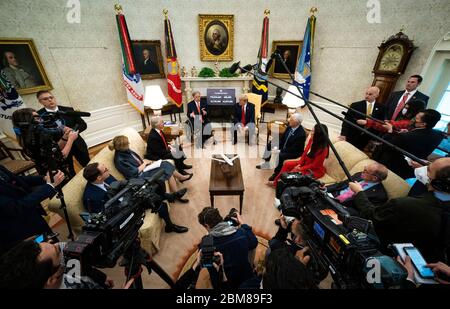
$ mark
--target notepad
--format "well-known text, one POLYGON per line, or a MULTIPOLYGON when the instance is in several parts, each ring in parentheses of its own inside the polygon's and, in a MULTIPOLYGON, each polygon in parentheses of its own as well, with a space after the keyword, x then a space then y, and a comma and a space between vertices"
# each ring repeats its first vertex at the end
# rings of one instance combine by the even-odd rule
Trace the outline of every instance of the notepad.
POLYGON ((143 172, 147 172, 160 167, 162 162, 162 160, 157 160, 159 161, 156 161, 149 165, 147 165, 143 171, 143 172))

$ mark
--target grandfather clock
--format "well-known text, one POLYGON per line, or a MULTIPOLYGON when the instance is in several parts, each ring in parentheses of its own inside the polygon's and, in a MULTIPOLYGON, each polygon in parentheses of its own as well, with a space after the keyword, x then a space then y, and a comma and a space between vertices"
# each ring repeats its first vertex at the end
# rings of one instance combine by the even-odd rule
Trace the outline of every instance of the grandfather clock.
POLYGON ((382 104, 385 104, 390 94, 394 89, 398 79, 405 71, 412 54, 415 49, 416 48, 411 40, 401 30, 400 32, 390 37, 379 46, 379 53, 373 70, 374 78, 372 86, 376 86, 380 88, 380 95, 377 101, 382 104))

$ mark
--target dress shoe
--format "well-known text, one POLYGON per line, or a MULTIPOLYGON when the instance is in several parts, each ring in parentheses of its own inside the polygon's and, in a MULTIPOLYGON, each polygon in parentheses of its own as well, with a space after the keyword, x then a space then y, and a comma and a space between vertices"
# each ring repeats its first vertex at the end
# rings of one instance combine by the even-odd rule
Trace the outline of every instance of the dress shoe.
POLYGON ((276 219, 274 222, 276 225, 281 227, 281 223, 280 219, 276 219))
POLYGON ((185 203, 183 204, 189 203, 189 199, 177 198, 176 200, 180 202, 181 203, 185 203))
POLYGON ((274 181, 274 179, 275 179, 277 175, 275 173, 271 175, 268 179, 268 181, 274 181))
POLYGON ((179 170, 179 172, 180 174, 186 176, 184 175, 189 175, 191 174, 187 172, 183 169, 181 170, 179 170))
POLYGON ((257 169, 271 169, 270 162, 264 162, 256 166, 257 169))
POLYGON ((165 232, 168 233, 174 232, 179 233, 184 233, 188 231, 188 228, 186 227, 180 226, 173 224, 170 226, 166 226, 165 228, 165 232))
POLYGON ((190 180, 193 176, 193 174, 189 174, 189 177, 188 178, 184 180, 180 180, 180 183, 184 183, 186 181, 190 180))
POLYGON ((192 169, 193 166, 188 164, 183 164, 182 168, 185 169, 192 169))
POLYGON ((177 200, 181 198, 186 194, 187 190, 188 189, 184 188, 183 189, 176 191, 174 194, 175 199, 177 199, 177 200))

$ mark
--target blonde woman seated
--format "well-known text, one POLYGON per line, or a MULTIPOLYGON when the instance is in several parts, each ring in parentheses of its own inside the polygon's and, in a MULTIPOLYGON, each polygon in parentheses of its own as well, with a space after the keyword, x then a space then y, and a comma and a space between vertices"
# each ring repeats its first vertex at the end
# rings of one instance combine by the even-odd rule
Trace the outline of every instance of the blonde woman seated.
POLYGON ((162 179, 168 181, 171 192, 175 192, 178 190, 175 179, 179 180, 182 183, 192 178, 192 175, 187 175, 185 176, 176 171, 173 165, 166 161, 162 161, 160 167, 155 168, 148 171, 144 171, 146 167, 153 162, 146 159, 142 159, 138 154, 130 149, 128 137, 124 136, 116 136, 109 146, 109 150, 115 150, 114 159, 114 163, 117 170, 123 174, 126 179, 129 179, 143 177, 150 177, 162 169, 164 172, 162 179))

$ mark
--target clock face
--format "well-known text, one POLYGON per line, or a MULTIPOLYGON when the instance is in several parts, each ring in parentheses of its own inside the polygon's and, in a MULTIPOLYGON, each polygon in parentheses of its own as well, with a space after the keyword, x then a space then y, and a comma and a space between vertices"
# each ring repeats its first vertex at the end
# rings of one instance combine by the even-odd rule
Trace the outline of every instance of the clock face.
POLYGON ((404 53, 403 46, 400 44, 395 44, 391 46, 384 52, 380 62, 379 69, 383 71, 396 71, 398 68, 401 62, 404 53))

